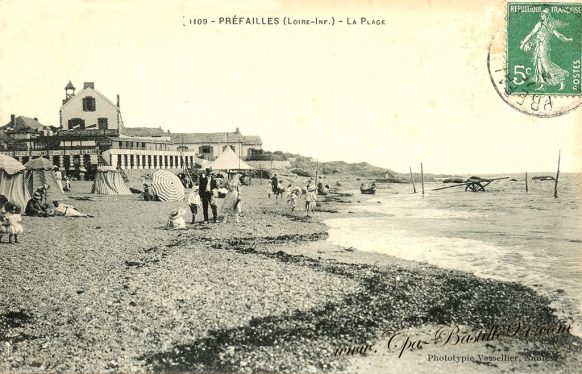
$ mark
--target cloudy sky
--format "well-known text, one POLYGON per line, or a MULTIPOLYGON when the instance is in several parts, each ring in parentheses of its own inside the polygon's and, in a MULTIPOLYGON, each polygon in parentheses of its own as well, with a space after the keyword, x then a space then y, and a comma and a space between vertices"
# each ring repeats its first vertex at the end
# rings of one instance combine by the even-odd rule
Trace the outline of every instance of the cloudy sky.
POLYGON ((160 126, 173 132, 233 131, 238 126, 245 135, 261 135, 266 150, 281 150, 313 156, 321 160, 363 161, 402 172, 423 162, 426 171, 450 173, 487 173, 555 170, 558 149, 562 149, 562 170, 582 171, 582 109, 557 118, 541 119, 518 113, 501 100, 489 80, 486 63, 488 44, 499 27, 503 27, 504 2, 498 1, 423 1, 381 2, 285 1, 251 1, 241 4, 235 1, 83 1, 61 0, 29 3, 24 1, 0 0, 0 124, 8 123, 11 113, 38 118, 44 124, 59 125, 59 110, 66 83, 71 80, 79 90, 84 81, 93 81, 97 89, 114 101, 119 93, 125 126, 160 126), (384 20, 386 25, 287 26, 283 25, 218 25, 219 17, 260 17, 323 18, 340 20, 366 18, 384 20), (218 22, 195 26, 183 24, 192 18, 204 18, 218 22))

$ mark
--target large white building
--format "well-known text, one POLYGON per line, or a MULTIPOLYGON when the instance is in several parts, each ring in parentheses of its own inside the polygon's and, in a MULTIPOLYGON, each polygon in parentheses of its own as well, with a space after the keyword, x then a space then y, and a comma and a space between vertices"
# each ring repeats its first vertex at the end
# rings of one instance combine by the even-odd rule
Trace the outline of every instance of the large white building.
POLYGON ((105 96, 96 89, 93 82, 85 82, 82 90, 75 94, 75 88, 70 81, 65 88, 66 96, 60 109, 60 125, 61 129, 68 130, 101 129, 99 130, 110 129, 117 130, 121 129, 123 125, 119 104, 119 94, 117 97, 117 104, 113 103, 105 96))
POLYGON ((236 132, 206 133, 183 133, 173 134, 158 127, 125 127, 119 105, 119 95, 115 104, 95 88, 94 82, 85 82, 82 90, 76 93, 74 85, 70 81, 65 88, 65 98, 60 109, 60 129, 42 125, 35 119, 12 116, 10 123, 0 129, 0 153, 11 155, 24 163, 32 158, 45 157, 49 159, 56 165, 68 170, 100 164, 106 164, 125 169, 180 169, 184 167, 192 167, 202 159, 213 160, 220 156, 226 147, 230 147, 243 159, 254 151, 262 148, 262 142, 259 136, 243 136, 237 127, 236 132))

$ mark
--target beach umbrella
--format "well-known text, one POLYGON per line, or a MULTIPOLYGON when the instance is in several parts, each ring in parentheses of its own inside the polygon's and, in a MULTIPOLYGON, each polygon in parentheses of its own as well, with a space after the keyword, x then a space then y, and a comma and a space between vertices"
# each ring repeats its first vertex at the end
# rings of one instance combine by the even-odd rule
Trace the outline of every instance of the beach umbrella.
POLYGON ((151 193, 156 196, 162 201, 182 201, 184 198, 184 188, 180 179, 174 174, 166 170, 158 170, 152 175, 151 193))
POLYGON ((41 157, 31 160, 24 165, 27 169, 32 170, 52 170, 56 167, 52 164, 52 162, 45 158, 41 157))

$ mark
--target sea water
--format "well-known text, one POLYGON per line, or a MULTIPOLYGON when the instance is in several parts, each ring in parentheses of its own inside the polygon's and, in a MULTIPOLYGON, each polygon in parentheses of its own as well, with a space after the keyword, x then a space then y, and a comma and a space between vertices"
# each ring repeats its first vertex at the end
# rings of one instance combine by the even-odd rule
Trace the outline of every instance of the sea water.
POLYGON ((478 276, 517 282, 532 287, 551 300, 558 316, 571 325, 575 334, 582 337, 582 178, 582 174, 561 174, 558 186, 558 198, 554 198, 554 181, 529 181, 529 192, 525 191, 524 175, 509 176, 516 181, 509 179, 496 181, 486 187, 487 192, 465 192, 464 186, 437 191, 433 189, 448 185, 441 183, 426 183, 424 198, 417 183, 417 194, 413 194, 411 184, 393 184, 377 191, 376 195, 362 195, 354 191, 354 199, 361 202, 345 207, 346 211, 373 212, 375 217, 331 219, 325 222, 330 226, 329 240, 335 244, 389 255, 404 259, 434 264, 444 268, 461 270, 478 276))

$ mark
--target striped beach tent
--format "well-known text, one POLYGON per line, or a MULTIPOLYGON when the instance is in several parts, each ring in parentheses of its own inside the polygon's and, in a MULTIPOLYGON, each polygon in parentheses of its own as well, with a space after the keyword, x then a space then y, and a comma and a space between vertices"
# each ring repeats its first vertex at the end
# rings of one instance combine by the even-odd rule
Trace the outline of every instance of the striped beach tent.
POLYGON ((153 175, 150 190, 153 195, 157 196, 160 201, 183 201, 185 192, 183 185, 180 179, 174 174, 166 170, 157 170, 153 175))
POLYGON ((23 207, 26 205, 31 196, 26 186, 24 171, 27 168, 18 161, 12 157, 0 154, 0 195, 4 195, 9 200, 17 203, 23 207))
POLYGON ((54 166, 48 159, 40 157, 32 160, 23 165, 26 167, 25 176, 26 185, 31 196, 39 188, 46 184, 49 188, 46 193, 48 202, 56 200, 63 200, 68 199, 59 185, 53 172, 54 166))
POLYGON ((93 188, 93 192, 97 194, 110 195, 130 195, 132 194, 129 188, 123 179, 119 170, 112 166, 98 166, 93 188))

